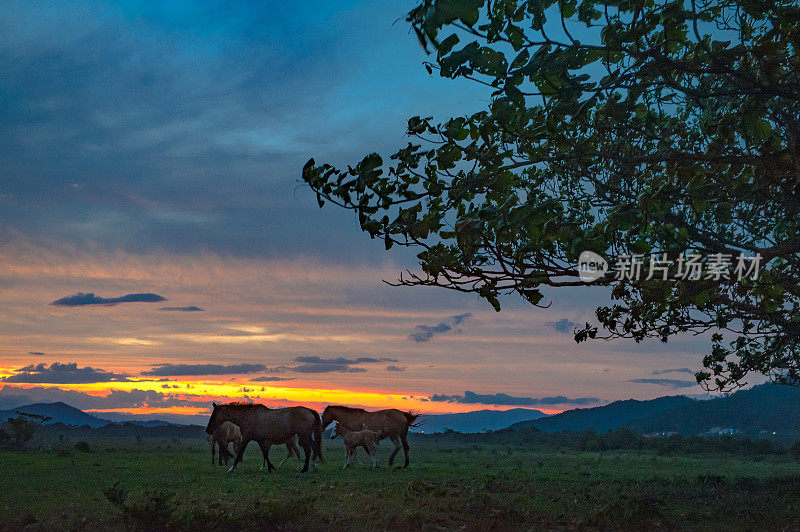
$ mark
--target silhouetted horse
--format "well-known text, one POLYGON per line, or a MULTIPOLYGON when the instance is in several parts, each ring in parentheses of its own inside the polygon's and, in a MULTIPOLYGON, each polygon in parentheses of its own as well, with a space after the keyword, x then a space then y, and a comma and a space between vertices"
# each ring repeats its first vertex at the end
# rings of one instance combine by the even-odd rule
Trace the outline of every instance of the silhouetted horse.
POLYGON ((241 445, 242 435, 238 426, 230 422, 226 422, 220 424, 214 432, 208 436, 208 440, 211 446, 212 457, 211 462, 213 466, 215 459, 215 448, 219 447, 219 465, 222 465, 223 461, 227 464, 230 458, 234 456, 237 451, 239 445, 241 445), (234 454, 231 454, 228 448, 228 444, 232 442, 234 449, 234 454))
POLYGON ((322 417, 322 426, 323 430, 335 420, 346 429, 352 431, 368 429, 378 434, 378 439, 389 438, 395 446, 389 460, 389 465, 391 465, 402 444, 405 456, 404 468, 409 465, 409 449, 407 438, 409 428, 419 426, 415 421, 420 415, 416 413, 407 412, 396 409, 388 409, 371 412, 363 409, 337 405, 329 405, 324 409, 322 417))
POLYGON ((226 420, 238 425, 242 433, 242 442, 237 451, 236 456, 229 472, 233 471, 241 460, 245 450, 250 441, 257 441, 267 462, 268 472, 276 469, 269 459, 269 449, 271 445, 282 445, 289 441, 296 434, 298 438, 298 442, 305 452, 305 461, 301 472, 307 472, 312 454, 324 462, 321 446, 322 432, 320 417, 318 413, 306 407, 291 407, 276 409, 271 409, 259 404, 240 404, 236 403, 220 405, 214 403, 212 414, 205 432, 211 434, 226 420))

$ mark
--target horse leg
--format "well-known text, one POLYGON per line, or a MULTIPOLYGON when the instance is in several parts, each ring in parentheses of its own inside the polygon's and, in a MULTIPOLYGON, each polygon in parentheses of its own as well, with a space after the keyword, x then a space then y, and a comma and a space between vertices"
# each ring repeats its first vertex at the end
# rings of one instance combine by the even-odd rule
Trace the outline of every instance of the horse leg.
POLYGON ((351 452, 351 448, 347 447, 345 449, 345 460, 343 468, 343 470, 347 468, 349 464, 351 452))
MULTIPOLYGON (((259 441, 259 445, 262 452, 263 458, 266 462, 268 470, 268 472, 272 472, 276 469, 269 459, 269 452, 272 445, 264 441, 259 441)), ((263 468, 263 461, 262 463, 262 470, 263 468)))
POLYGON ((309 468, 309 464, 312 453, 311 436, 308 434, 301 434, 298 438, 300 444, 303 449, 305 454, 305 458, 303 467, 300 472, 304 473, 307 472, 309 468))
POLYGON ((390 438, 395 447, 391 455, 390 454, 389 462, 388 462, 390 466, 392 465, 396 455, 399 451, 401 447, 401 444, 397 436, 394 436, 390 438))
POLYGON ((287 443, 286 445, 288 453, 287 455, 277 466, 279 469, 292 455, 292 451, 290 445, 287 443))
POLYGON ((251 440, 251 438, 243 438, 242 442, 237 451, 232 466, 228 470, 229 473, 234 471, 239 463, 241 462, 245 450, 247 446, 251 440))
POLYGON ((211 447, 212 457, 211 461, 211 465, 213 466, 215 462, 216 442, 212 442, 211 447))
POLYGON ((409 446, 407 440, 407 430, 402 433, 400 437, 401 439, 405 457, 404 468, 408 467, 409 463, 409 446))
POLYGON ((372 469, 376 468, 377 464, 376 463, 375 450, 373 445, 369 444, 368 444, 364 446, 364 447, 372 463, 372 469))

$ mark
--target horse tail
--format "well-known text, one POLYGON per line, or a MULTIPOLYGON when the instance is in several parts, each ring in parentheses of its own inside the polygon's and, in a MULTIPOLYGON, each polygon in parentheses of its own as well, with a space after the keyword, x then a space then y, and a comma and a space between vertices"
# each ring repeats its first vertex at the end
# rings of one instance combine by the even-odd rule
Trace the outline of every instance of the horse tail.
POLYGON ((314 416, 312 440, 312 448, 315 454, 319 459, 321 463, 325 463, 322 453, 322 426, 320 417, 318 413, 314 410, 312 410, 314 416))
POLYGON ((422 422, 417 420, 421 414, 415 411, 411 411, 405 412, 405 411, 401 413, 403 413, 406 418, 408 427, 413 427, 415 428, 421 426, 422 422))

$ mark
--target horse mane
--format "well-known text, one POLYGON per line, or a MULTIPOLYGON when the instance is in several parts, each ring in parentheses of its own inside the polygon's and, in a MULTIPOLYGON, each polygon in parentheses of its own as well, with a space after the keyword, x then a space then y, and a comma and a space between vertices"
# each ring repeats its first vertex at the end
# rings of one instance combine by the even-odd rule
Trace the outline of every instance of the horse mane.
POLYGON ((351 407, 342 405, 330 405, 326 407, 326 408, 342 410, 344 411, 357 413, 364 412, 368 412, 368 411, 362 408, 351 407))
POLYGON ((228 407, 233 409, 240 410, 250 409, 257 408, 264 408, 269 409, 265 405, 257 403, 235 402, 219 405, 220 406, 228 407))

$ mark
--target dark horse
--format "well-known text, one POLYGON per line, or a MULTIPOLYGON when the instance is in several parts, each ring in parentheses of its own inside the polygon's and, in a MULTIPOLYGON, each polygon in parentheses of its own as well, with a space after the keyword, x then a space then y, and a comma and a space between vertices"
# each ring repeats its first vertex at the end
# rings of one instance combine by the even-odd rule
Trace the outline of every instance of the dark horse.
POLYGON ((242 434, 242 440, 236 451, 236 456, 229 472, 233 471, 242 459, 245 450, 250 441, 256 441, 259 445, 268 465, 268 472, 276 469, 269 459, 268 453, 271 445, 281 445, 294 436, 298 436, 298 442, 305 452, 305 460, 302 472, 307 472, 312 454, 324 462, 321 449, 322 431, 320 415, 315 411, 303 406, 272 409, 260 404, 240 404, 236 403, 219 405, 214 403, 211 417, 205 432, 212 434, 224 421, 229 421, 240 427, 242 434))
POLYGON ((415 421, 420 415, 416 413, 407 412, 396 409, 388 409, 371 412, 363 409, 337 405, 329 405, 324 409, 322 417, 322 428, 324 429, 335 420, 349 431, 359 431, 368 429, 378 434, 378 439, 389 438, 395 446, 389 460, 389 465, 391 465, 402 444, 405 456, 404 468, 409 465, 409 446, 407 440, 408 428, 419 426, 415 421))

